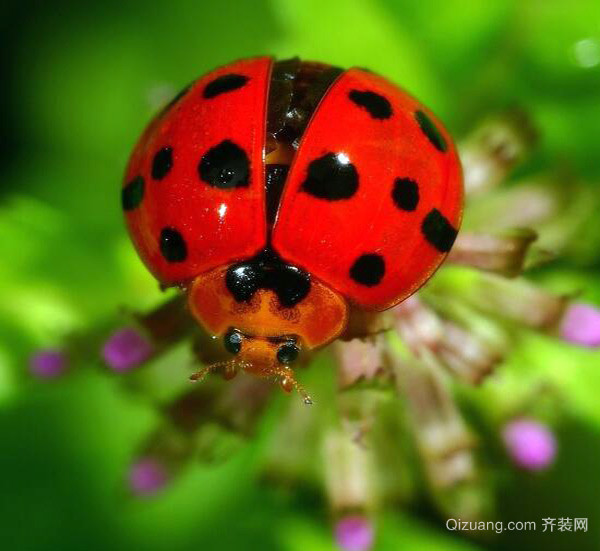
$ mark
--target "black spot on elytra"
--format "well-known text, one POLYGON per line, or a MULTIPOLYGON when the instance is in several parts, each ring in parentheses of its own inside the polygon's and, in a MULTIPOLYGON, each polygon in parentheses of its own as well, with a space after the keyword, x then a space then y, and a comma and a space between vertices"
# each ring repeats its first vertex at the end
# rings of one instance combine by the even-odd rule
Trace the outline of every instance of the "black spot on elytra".
POLYGON ((439 130, 427 114, 419 110, 415 112, 415 118, 419 125, 419 127, 433 145, 437 149, 441 152, 446 152, 447 148, 447 143, 439 130))
POLYGON ((303 300, 310 291, 310 278, 309 274, 292 265, 286 264, 272 251, 267 250, 250 259, 232 266, 227 270, 225 278, 226 287, 237 302, 248 302, 259 289, 267 289, 273 291, 278 298, 280 305, 285 308, 291 308, 303 300))
POLYGON ((172 148, 167 146, 162 148, 154 155, 151 172, 152 178, 156 180, 162 180, 169 172, 173 165, 172 148))
POLYGON ((397 208, 406 211, 413 211, 417 208, 419 200, 419 190, 417 182, 415 180, 408 178, 397 178, 394 182, 392 193, 393 200, 397 208))
POLYGON ((241 88, 248 82, 249 77, 243 75, 231 73, 233 74, 228 74, 218 77, 206 85, 203 91, 203 97, 207 99, 211 99, 221 94, 226 93, 241 88))
POLYGON ((358 188, 358 174, 354 166, 343 153, 328 153, 310 162, 308 167, 307 176, 301 186, 301 190, 321 199, 332 200, 350 199, 356 192, 358 188))
POLYGON ((449 252, 457 236, 457 231, 443 215, 436 209, 432 209, 422 222, 422 232, 428 242, 436 248, 439 252, 444 253, 449 252))
POLYGON ((140 176, 137 176, 124 187, 122 188, 121 197, 121 201, 123 210, 127 211, 135 209, 142 201, 144 197, 145 185, 144 179, 140 176))
POLYGON ((383 258, 381 255, 372 253, 360 255, 349 270, 350 276, 357 283, 370 287, 374 286, 380 283, 385 273, 385 263, 383 258))
POLYGON ((161 253, 166 260, 173 263, 186 261, 187 255, 187 247, 184 239, 179 231, 171 227, 167 227, 162 229, 160 237, 160 243, 159 245, 161 253))
POLYGON ((221 189, 231 189, 239 187, 244 187, 249 185, 249 160, 247 154, 237 145, 229 140, 225 140, 208 150, 203 156, 198 166, 198 172, 201 179, 211 186, 221 189))
POLYGON ((351 90, 348 95, 349 99, 358 106, 364 108, 372 118, 382 120, 390 118, 392 115, 392 108, 388 99, 381 95, 371 91, 351 90))

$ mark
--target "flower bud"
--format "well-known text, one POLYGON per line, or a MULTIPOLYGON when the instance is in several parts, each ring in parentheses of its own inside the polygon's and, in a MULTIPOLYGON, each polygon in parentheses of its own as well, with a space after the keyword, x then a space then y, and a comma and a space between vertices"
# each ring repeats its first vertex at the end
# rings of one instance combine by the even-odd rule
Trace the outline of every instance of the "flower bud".
POLYGON ((339 519, 335 526, 335 540, 339 548, 345 551, 368 551, 372 548, 374 537, 373 525, 369 518, 363 515, 357 514, 352 514, 339 519))
POLYGON ((375 491, 372 450, 355 441, 352 431, 341 428, 335 428, 328 431, 324 437, 323 448, 323 471, 328 499, 335 516, 351 511, 365 511, 373 509, 375 498, 375 491))
POLYGON ((600 347, 600 309, 585 303, 576 302, 570 304, 567 308, 563 316, 559 329, 560 335, 563 339, 574 344, 592 348, 600 347))
POLYGON ((131 465, 128 474, 128 482, 130 491, 137 497, 149 497, 156 494, 165 487, 170 477, 166 467, 159 459, 151 457, 142 457, 131 465))
POLYGON ((116 331, 110 336, 104 344, 102 350, 102 356, 106 364, 115 371, 120 372, 124 372, 139 366, 150 358, 154 352, 154 347, 150 341, 136 329, 130 327, 126 327, 116 331))
POLYGON ((509 455, 516 465, 524 470, 537 471, 548 468, 553 462, 556 456, 557 450, 556 438, 548 426, 538 421, 530 419, 517 419, 506 424, 502 432, 502 437, 509 455))
POLYGON ((495 273, 508 277, 515 277, 522 272, 527 254, 531 245, 538 236, 533 230, 525 229, 519 229, 497 235, 473 233, 460 233, 447 259, 450 263, 470 266, 478 269, 495 273))
POLYGON ((514 167, 527 157, 537 140, 536 132, 532 127, 530 121, 523 112, 514 110, 486 120, 468 136, 466 140, 459 147, 461 160, 463 165, 465 190, 468 195, 491 189, 503 182, 514 167))
POLYGON ((64 352, 58 349, 53 349, 50 348, 38 350, 30 359, 30 372, 37 377, 44 379, 48 379, 57 377, 63 374, 68 367, 68 360, 64 352))
POLYGON ((385 344, 384 337, 380 335, 363 339, 353 339, 349 341, 339 341, 335 343, 334 349, 338 367, 339 388, 346 388, 362 380, 373 380, 384 368, 384 360, 383 356, 385 344))

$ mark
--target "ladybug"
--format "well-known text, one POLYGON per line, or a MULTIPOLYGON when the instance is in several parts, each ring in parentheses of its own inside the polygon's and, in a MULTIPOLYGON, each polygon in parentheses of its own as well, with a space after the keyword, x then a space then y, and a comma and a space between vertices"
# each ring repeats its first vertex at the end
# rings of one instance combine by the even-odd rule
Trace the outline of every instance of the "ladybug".
POLYGON ((432 275, 451 249, 460 224, 463 200, 461 164, 451 137, 432 112, 399 87, 364 68, 344 70, 322 63, 260 57, 238 61, 210 72, 187 87, 149 124, 133 151, 127 167, 121 197, 128 230, 141 259, 162 285, 184 288, 191 313, 210 334, 220 337, 231 359, 224 366, 231 377, 241 369, 258 376, 277 378, 286 391, 296 388, 310 401, 295 379, 292 367, 301 350, 315 349, 344 336, 372 314, 395 306, 419 289, 432 275))

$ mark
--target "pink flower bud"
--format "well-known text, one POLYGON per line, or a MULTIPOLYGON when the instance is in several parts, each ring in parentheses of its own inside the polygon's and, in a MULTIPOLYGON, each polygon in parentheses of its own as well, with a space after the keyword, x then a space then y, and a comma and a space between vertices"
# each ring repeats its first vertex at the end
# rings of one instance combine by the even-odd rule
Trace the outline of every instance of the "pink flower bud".
POLYGON ((564 314, 560 327, 560 334, 563 339, 572 343, 587 347, 600 347, 600 309, 584 303, 573 303, 567 309, 564 314))
POLYGON ((547 425, 532 419, 518 419, 505 425, 502 435, 505 445, 510 456, 516 465, 526 470, 535 471, 542 470, 550 466, 554 460, 557 452, 557 444, 554 434, 547 425))
POLYGON ((338 521, 335 527, 335 539, 338 546, 345 551, 368 551, 373 546, 374 534, 373 527, 371 521, 363 515, 355 514, 343 518, 338 521))
POLYGON ((130 489, 135 496, 150 496, 163 489, 167 482, 169 477, 166 467, 155 458, 147 457, 139 460, 130 467, 128 480, 130 489))
POLYGON ((104 344, 102 351, 103 358, 107 365, 114 370, 120 372, 129 370, 138 366, 150 358, 154 351, 152 344, 145 336, 135 329, 131 328, 123 328, 113 333, 104 344))
POLYGON ((57 377, 63 374, 68 366, 68 362, 66 356, 61 350, 55 349, 43 349, 36 352, 30 359, 30 370, 33 375, 45 379, 57 377))

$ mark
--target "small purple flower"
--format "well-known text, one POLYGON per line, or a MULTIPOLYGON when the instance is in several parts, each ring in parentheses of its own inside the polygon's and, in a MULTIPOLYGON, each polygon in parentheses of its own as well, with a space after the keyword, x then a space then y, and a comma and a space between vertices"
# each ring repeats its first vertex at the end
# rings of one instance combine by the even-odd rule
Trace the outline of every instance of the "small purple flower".
POLYGON ((600 347, 600 309, 585 303, 573 303, 568 308, 564 314, 560 328, 560 334, 562 338, 572 343, 588 347, 600 347))
POLYGON ((347 516, 339 520, 335 527, 335 537, 337 545, 345 551, 368 551, 372 547, 374 536, 372 524, 368 518, 362 515, 357 514, 347 516))
POLYGON ((164 465, 155 458, 147 457, 139 460, 130 467, 128 480, 130 489, 135 496, 149 496, 154 494, 164 488, 169 478, 168 473, 164 465))
POLYGON ((551 465, 555 458, 557 451, 557 444, 554 434, 547 425, 532 419, 518 419, 505 425, 502 435, 507 450, 516 465, 526 470, 536 471, 545 469, 551 465))
POLYGON ((58 349, 41 349, 34 354, 30 359, 30 370, 32 374, 38 377, 47 379, 57 377, 64 373, 68 365, 67 359, 64 353, 58 349))
POLYGON ((106 364, 114 370, 119 372, 128 370, 136 367, 147 360, 153 353, 154 349, 150 341, 136 329, 130 328, 122 328, 111 335, 105 343, 102 350, 102 355, 106 364))

